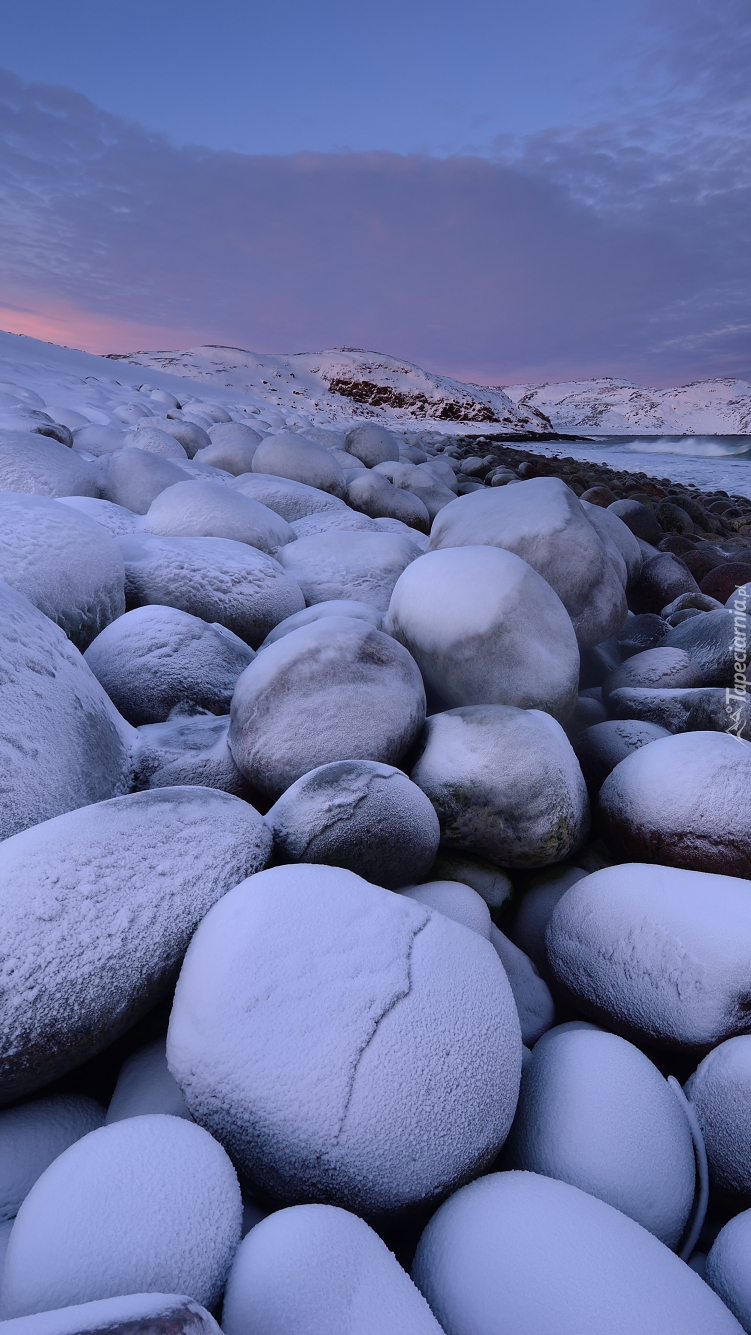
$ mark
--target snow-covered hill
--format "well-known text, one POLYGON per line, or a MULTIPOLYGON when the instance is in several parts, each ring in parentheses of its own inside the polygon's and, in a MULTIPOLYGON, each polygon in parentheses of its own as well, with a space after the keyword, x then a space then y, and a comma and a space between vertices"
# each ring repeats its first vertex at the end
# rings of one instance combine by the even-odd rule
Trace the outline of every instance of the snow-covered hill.
POLYGON ((718 378, 660 390, 639 387, 627 381, 606 377, 582 381, 504 386, 505 392, 519 408, 536 409, 548 417, 556 430, 567 432, 583 431, 612 434, 703 435, 751 434, 751 383, 735 378, 718 378))
POLYGON ((258 354, 246 350, 219 346, 204 346, 188 350, 143 352, 112 355, 112 359, 206 382, 276 405, 283 410, 303 410, 319 423, 356 416, 401 421, 424 419, 446 422, 492 424, 509 431, 550 431, 550 423, 537 406, 516 406, 500 388, 488 388, 425 372, 412 364, 385 355, 354 349, 335 349, 318 353, 258 354))

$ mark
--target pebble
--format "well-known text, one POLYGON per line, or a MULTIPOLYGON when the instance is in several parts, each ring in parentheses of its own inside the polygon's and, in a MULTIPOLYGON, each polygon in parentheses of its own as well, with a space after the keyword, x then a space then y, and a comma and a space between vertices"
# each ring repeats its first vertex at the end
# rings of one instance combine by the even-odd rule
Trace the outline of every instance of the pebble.
POLYGON ((271 630, 259 648, 263 648, 302 626, 329 616, 344 616, 364 621, 379 630, 383 629, 383 615, 372 603, 355 600, 333 599, 313 604, 285 619, 271 630))
POLYGON ((670 733, 701 731, 713 731, 724 732, 732 722, 734 729, 738 718, 738 735, 743 739, 751 738, 751 701, 742 697, 728 701, 727 689, 718 687, 702 687, 690 689, 619 689, 612 692, 608 702, 609 713, 615 718, 655 725, 670 733))
POLYGON ((228 744, 229 716, 216 717, 212 714, 182 715, 178 713, 166 722, 139 726, 133 745, 134 789, 142 790, 186 785, 218 789, 241 798, 257 806, 259 797, 235 763, 228 744))

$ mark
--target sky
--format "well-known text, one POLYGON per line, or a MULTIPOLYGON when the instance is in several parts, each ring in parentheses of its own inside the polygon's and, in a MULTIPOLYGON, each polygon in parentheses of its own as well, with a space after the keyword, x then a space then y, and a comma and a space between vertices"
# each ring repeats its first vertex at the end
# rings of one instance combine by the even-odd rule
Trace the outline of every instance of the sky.
POLYGON ((386 352, 436 371, 487 384, 615 376, 658 387, 716 376, 751 378, 751 7, 743 0, 382 0, 376 5, 288 0, 283 7, 240 0, 0 0, 0 327, 99 352, 218 343, 271 353, 346 346, 386 352))

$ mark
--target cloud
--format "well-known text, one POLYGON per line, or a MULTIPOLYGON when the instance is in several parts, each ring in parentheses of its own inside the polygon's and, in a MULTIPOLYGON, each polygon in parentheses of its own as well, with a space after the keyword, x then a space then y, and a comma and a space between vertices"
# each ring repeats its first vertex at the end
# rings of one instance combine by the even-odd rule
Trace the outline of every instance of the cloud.
MULTIPOLYGON (((489 153, 439 158, 383 152, 255 156, 172 145, 164 138, 101 111, 70 89, 24 84, 8 73, 0 78, 0 270, 3 322, 23 332, 54 329, 56 338, 99 351, 220 342, 265 351, 293 351, 345 345, 386 351, 434 369, 489 383, 613 374, 658 386, 717 374, 749 374, 748 300, 751 289, 747 163, 749 133, 736 43, 715 24, 711 79, 688 38, 657 58, 654 43, 629 54, 619 75, 632 112, 615 121, 538 135, 522 143, 497 142, 489 153), (648 87, 637 100, 632 84, 646 69, 648 87), (727 88, 719 75, 724 61, 729 71, 727 88)), ((666 31, 675 29, 672 0, 654 10, 666 31)), ((682 11, 688 25, 704 11, 703 0, 694 0, 682 11)))

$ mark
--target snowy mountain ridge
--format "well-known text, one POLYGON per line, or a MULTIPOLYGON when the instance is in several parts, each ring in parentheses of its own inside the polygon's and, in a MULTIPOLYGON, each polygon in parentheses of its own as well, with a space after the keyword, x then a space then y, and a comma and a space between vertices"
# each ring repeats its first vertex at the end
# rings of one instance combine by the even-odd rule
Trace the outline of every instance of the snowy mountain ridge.
POLYGON ((701 435, 751 434, 751 382, 730 377, 691 382, 685 385, 659 390, 642 387, 610 376, 583 381, 556 382, 504 386, 505 393, 520 408, 536 409, 546 415, 558 431, 612 434, 701 435))

